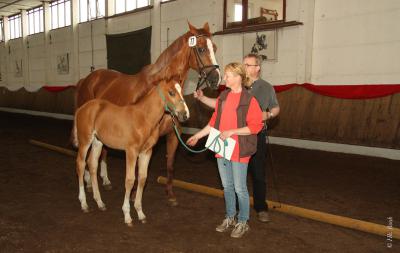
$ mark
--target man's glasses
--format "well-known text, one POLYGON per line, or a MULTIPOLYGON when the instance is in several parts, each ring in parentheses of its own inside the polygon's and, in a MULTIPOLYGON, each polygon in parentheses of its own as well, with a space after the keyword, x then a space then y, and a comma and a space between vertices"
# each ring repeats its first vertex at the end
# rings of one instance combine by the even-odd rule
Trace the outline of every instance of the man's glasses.
POLYGON ((256 65, 249 64, 243 64, 247 67, 254 66, 254 67, 259 65, 255 64, 256 65))

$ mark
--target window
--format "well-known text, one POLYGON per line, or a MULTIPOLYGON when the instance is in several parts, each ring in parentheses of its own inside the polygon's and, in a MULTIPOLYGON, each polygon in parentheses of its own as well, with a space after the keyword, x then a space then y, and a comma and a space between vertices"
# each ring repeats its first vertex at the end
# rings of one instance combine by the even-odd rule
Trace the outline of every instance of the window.
POLYGON ((150 5, 150 0, 115 0, 115 13, 117 14, 133 10, 139 8, 145 7, 150 5))
POLYGON ((44 31, 43 12, 43 7, 38 7, 27 11, 28 21, 28 35, 29 35, 42 32, 44 31))
POLYGON ((285 0, 224 0, 224 29, 236 28, 240 28, 265 24, 273 22, 285 21, 285 0))
POLYGON ((22 36, 21 27, 21 14, 17 14, 19 15, 10 16, 9 19, 10 37, 10 39, 13 39, 18 38, 22 36))
POLYGON ((71 25, 71 5, 70 0, 59 0, 50 3, 51 17, 51 29, 54 29, 71 25))
POLYGON ((97 19, 105 16, 105 0, 80 0, 80 22, 85 22, 91 20, 97 19))
POLYGON ((4 34, 3 36, 4 32, 4 26, 3 28, 4 24, 3 19, 1 19, 0 22, 0 42, 3 41, 4 41, 4 34))

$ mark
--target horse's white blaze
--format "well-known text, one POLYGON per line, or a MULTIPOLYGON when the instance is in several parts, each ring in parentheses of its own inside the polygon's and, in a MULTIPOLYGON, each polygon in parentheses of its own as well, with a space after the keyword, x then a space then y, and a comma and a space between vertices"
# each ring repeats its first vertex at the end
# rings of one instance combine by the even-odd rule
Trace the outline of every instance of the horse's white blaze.
MULTIPOLYGON (((218 63, 217 63, 214 51, 213 45, 210 39, 206 39, 207 43, 207 47, 208 47, 210 53, 210 57, 213 65, 218 65, 218 63)), ((219 76, 219 80, 218 83, 221 83, 222 79, 222 77, 219 69, 217 67, 216 71, 217 71, 219 76)))
MULTIPOLYGON (((179 94, 181 99, 184 100, 183 98, 181 86, 177 83, 176 82, 175 87, 179 94)), ((184 103, 185 110, 187 114, 187 118, 190 118, 190 115, 189 110, 186 103, 184 103)))
POLYGON ((213 65, 218 65, 217 61, 216 60, 214 52, 213 45, 210 39, 206 39, 208 48, 210 53, 210 57, 213 65))

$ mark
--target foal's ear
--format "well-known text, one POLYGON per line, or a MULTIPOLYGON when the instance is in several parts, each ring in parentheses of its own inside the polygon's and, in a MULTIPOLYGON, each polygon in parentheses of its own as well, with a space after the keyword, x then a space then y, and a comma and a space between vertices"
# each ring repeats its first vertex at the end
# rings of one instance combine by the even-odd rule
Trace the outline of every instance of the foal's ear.
POLYGON ((198 33, 197 28, 192 25, 191 24, 188 20, 189 31, 194 35, 197 35, 198 33))

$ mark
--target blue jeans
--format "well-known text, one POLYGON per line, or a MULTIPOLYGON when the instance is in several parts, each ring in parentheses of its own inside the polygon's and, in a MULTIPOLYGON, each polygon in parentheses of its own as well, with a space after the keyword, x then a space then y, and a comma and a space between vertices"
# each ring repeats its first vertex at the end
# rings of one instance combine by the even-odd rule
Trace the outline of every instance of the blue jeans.
POLYGON ((250 208, 249 195, 247 187, 247 170, 248 164, 246 163, 233 162, 222 158, 217 158, 219 172, 224 190, 224 194, 226 209, 226 215, 231 218, 236 215, 236 199, 235 192, 238 198, 239 207, 238 222, 246 222, 249 218, 249 210, 250 208))

